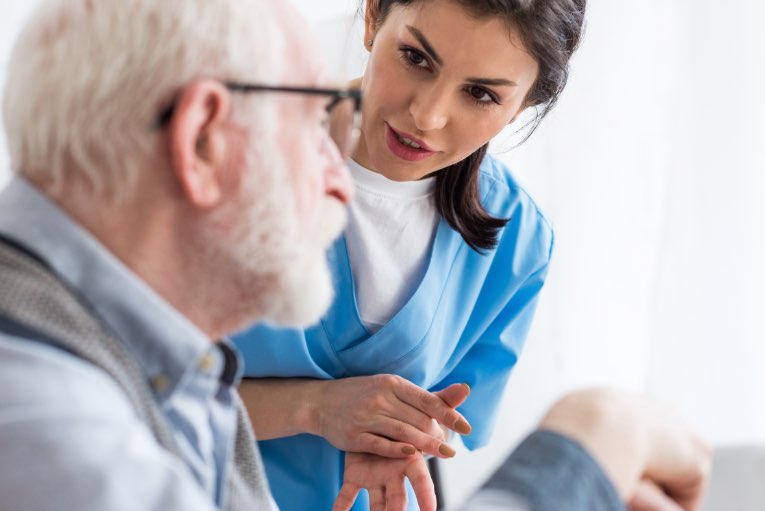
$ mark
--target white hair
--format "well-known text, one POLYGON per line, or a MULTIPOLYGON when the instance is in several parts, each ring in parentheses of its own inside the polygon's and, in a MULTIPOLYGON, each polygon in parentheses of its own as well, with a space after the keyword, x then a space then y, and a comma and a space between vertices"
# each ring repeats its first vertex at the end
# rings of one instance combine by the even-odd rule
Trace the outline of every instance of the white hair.
MULTIPOLYGON (((98 191, 114 197, 130 186, 141 163, 152 157, 159 131, 151 127, 163 108, 171 104, 179 90, 195 78, 206 77, 223 81, 272 82, 281 77, 280 56, 284 41, 269 0, 45 0, 18 39, 11 58, 3 103, 3 116, 14 170, 40 179, 54 187, 60 187, 69 173, 76 172, 98 191)), ((248 126, 263 125, 274 118, 275 111, 262 110, 267 102, 247 103, 248 126)))

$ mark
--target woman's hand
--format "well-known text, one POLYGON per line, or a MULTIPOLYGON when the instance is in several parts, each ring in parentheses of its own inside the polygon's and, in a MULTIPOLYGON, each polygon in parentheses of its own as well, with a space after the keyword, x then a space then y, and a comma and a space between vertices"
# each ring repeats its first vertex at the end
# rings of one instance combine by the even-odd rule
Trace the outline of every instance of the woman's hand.
POLYGON ((407 477, 412 485, 421 511, 436 511, 436 498, 432 481, 425 461, 421 452, 403 459, 386 458, 370 454, 356 453, 346 453, 344 479, 343 484, 333 507, 333 511, 348 511, 353 505, 361 488, 369 490, 370 511, 405 511, 407 504, 407 493, 405 483, 407 477))
POLYGON ((441 430, 433 424, 433 420, 460 434, 468 434, 471 428, 465 419, 454 409, 466 399, 469 393, 468 385, 454 384, 434 394, 424 390, 405 379, 394 375, 376 375, 326 381, 314 408, 313 433, 322 436, 339 449, 349 452, 363 452, 390 458, 401 458, 411 456, 420 451, 443 458, 453 457, 455 450, 445 443, 441 430))
POLYGON ((467 385, 455 384, 433 394, 398 376, 390 375, 375 375, 334 380, 313 380, 293 378, 279 379, 274 378, 245 380, 240 387, 240 394, 248 409, 256 436, 261 440, 280 438, 305 433, 321 436, 339 449, 349 452, 365 452, 391 458, 403 458, 420 451, 443 458, 454 456, 454 450, 444 442, 443 435, 439 428, 434 428, 433 420, 460 434, 468 434, 471 428, 465 419, 454 409, 465 401, 470 391, 467 385))

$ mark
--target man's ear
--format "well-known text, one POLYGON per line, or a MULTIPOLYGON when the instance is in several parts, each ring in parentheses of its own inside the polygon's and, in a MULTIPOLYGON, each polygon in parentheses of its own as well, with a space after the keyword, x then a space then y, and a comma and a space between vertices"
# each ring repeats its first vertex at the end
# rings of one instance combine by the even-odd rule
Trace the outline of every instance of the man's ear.
POLYGON ((192 83, 183 90, 176 102, 172 120, 169 127, 169 138, 171 162, 176 177, 187 199, 195 206, 201 208, 212 208, 220 202, 222 193, 221 185, 222 181, 221 168, 226 158, 226 140, 223 129, 230 111, 230 94, 223 84, 210 79, 200 79, 192 83))
POLYGON ((367 51, 371 51, 372 47, 368 42, 373 42, 376 36, 378 23, 380 14, 380 0, 367 0, 366 4, 365 21, 365 27, 364 44, 367 51))

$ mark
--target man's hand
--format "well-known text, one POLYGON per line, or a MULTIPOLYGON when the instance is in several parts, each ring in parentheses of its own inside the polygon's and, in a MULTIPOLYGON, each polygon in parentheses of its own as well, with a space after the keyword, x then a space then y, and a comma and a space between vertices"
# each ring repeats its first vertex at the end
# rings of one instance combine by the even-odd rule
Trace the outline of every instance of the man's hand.
POLYGON ((407 477, 412 485, 421 511, 436 511, 436 499, 433 483, 422 454, 418 453, 409 457, 401 459, 386 458, 370 454, 346 453, 344 479, 343 484, 333 507, 333 511, 348 511, 353 505, 361 488, 368 489, 370 504, 370 511, 405 511, 407 504, 407 493, 405 483, 407 477))
POLYGON ((703 440, 671 412, 641 397, 606 389, 575 391, 556 403, 542 421, 540 428, 558 432, 580 443, 597 460, 632 511, 695 511, 699 509, 711 468, 711 450, 703 440))
POLYGON ((687 493, 679 494, 675 491, 672 495, 667 494, 667 489, 661 488, 654 482, 645 478, 639 485, 632 497, 628 506, 630 511, 681 511, 698 509, 703 488, 697 487, 698 480, 692 483, 687 493))

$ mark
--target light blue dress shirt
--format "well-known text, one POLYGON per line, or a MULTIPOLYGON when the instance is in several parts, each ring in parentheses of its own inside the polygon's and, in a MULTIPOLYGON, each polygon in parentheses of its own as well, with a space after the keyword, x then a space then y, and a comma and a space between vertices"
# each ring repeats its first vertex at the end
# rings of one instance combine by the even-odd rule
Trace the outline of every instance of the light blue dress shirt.
MULTIPOLYGON (((473 391, 460 410, 474 428, 462 441, 471 450, 486 444, 492 431, 500 400, 510 373, 520 355, 548 269, 553 243, 553 232, 547 219, 502 163, 488 156, 480 168, 479 183, 483 206, 492 216, 511 219, 500 233, 497 249, 479 253, 469 247, 459 234, 442 219, 437 229, 424 274, 410 299, 382 329, 372 334, 366 329, 358 314, 354 279, 344 238, 337 241, 327 254, 334 277, 336 297, 331 309, 318 325, 305 330, 274 329, 260 324, 234 338, 245 357, 246 377, 297 377, 327 379, 384 373, 397 374, 426 389, 437 390, 453 383, 468 383, 473 391)), ((344 454, 320 437, 300 435, 259 443, 274 497, 283 511, 330 509, 343 481, 344 454)), ((367 493, 361 492, 353 511, 368 509, 367 493)), ((414 497, 410 492, 410 509, 416 509, 414 497)))
POLYGON ((155 392, 155 398, 174 431, 182 459, 166 451, 155 440, 150 430, 139 420, 125 394, 105 372, 74 356, 50 345, 0 334, 0 510, 212 510, 220 508, 227 468, 233 455, 236 426, 236 389, 242 373, 230 345, 212 343, 206 335, 159 296, 88 233, 24 179, 16 177, 0 195, 0 235, 20 243, 46 261, 56 274, 72 287, 133 354, 155 392))

